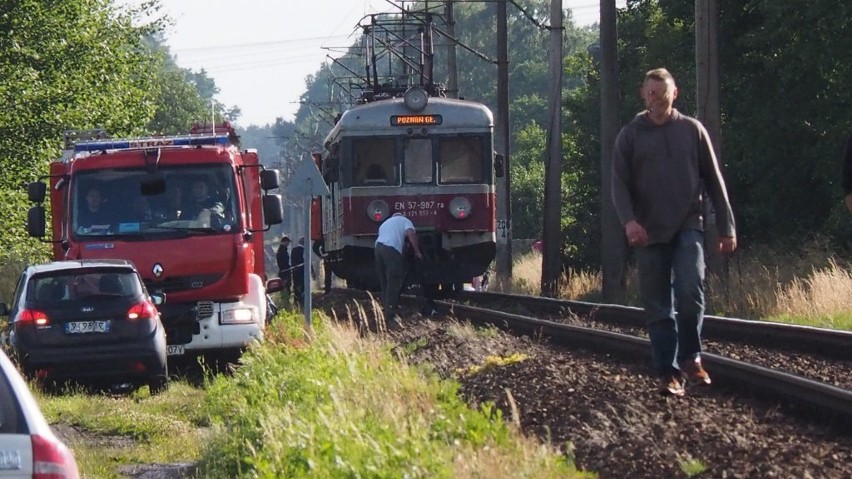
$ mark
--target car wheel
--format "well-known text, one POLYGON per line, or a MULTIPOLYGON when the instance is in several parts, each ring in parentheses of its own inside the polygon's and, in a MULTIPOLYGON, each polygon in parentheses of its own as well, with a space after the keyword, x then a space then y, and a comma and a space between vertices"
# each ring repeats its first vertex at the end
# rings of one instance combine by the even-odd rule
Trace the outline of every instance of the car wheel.
POLYGON ((169 382, 168 377, 164 376, 155 376, 157 377, 150 378, 148 383, 149 391, 152 396, 157 395, 167 390, 169 382))
POLYGON ((149 391, 152 396, 162 393, 168 389, 169 382, 168 371, 167 367, 164 367, 160 372, 150 377, 148 381, 149 391))

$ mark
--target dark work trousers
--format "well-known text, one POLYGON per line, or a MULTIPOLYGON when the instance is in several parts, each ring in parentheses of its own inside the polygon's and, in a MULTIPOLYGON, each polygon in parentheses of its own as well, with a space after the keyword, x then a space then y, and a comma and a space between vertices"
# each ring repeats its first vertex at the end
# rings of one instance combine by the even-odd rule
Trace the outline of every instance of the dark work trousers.
POLYGON ((304 303, 305 284, 304 281, 304 267, 301 264, 293 269, 292 274, 292 284, 294 301, 296 306, 301 307, 304 303))
POLYGON ((380 285, 383 305, 386 312, 393 312, 397 309, 399 298, 403 284, 405 271, 403 255, 392 247, 377 242, 375 249, 375 260, 376 268, 380 281, 380 285))
POLYGON ((324 292, 329 293, 332 288, 332 278, 333 274, 331 264, 329 258, 325 257, 323 260, 324 292))

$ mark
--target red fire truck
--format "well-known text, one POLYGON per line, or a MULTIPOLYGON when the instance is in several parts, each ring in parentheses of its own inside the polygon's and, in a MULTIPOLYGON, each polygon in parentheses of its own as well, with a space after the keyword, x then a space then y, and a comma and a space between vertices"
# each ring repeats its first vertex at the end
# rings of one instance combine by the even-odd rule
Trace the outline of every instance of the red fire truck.
MULTIPOLYGON (((278 171, 264 168, 254 150, 240 151, 235 133, 229 124, 194 127, 190 135, 108 140, 102 132, 66 135, 67 149, 62 159, 51 163, 49 181, 52 238, 54 259, 117 258, 131 260, 142 274, 148 291, 166 293, 167 301, 158 307, 167 333, 168 353, 173 356, 196 355, 230 358, 237 357, 248 344, 262 338, 267 317, 267 293, 275 290, 276 281, 267 282, 264 267, 263 234, 271 224, 281 223, 283 214, 281 195, 268 193, 279 186, 278 171)), ((44 202, 47 188, 44 178, 28 186, 29 199, 37 204, 28 213, 28 231, 31 236, 44 237, 47 224, 44 202)))

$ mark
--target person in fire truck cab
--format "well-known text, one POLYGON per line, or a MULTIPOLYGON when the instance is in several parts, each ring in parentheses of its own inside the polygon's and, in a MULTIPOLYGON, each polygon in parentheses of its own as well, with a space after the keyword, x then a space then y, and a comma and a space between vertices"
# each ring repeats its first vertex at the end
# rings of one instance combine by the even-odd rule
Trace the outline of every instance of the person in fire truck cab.
POLYGON ((165 201, 158 210, 157 216, 165 220, 179 220, 184 219, 183 210, 183 191, 181 186, 174 182, 167 184, 165 201))
POLYGON ((147 197, 139 195, 133 198, 131 205, 132 210, 131 219, 138 222, 149 221, 151 220, 153 216, 147 197))
POLYGON ((108 230, 112 221, 107 209, 101 190, 98 186, 93 185, 88 188, 84 197, 85 203, 80 207, 77 220, 77 226, 87 231, 104 231, 108 230))
POLYGON ((221 222, 224 217, 224 207, 222 203, 211 196, 207 182, 201 178, 195 178, 191 184, 191 198, 187 206, 185 211, 181 213, 181 217, 187 219, 201 222, 206 227, 211 227, 221 222))

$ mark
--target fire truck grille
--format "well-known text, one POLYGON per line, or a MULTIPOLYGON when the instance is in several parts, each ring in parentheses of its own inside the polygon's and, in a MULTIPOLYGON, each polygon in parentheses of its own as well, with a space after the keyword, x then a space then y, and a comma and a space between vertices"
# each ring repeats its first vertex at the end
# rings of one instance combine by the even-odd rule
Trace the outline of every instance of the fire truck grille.
POLYGON ((166 278, 162 280, 155 281, 149 280, 144 281, 145 285, 149 292, 155 292, 172 293, 188 291, 200 289, 214 283, 222 278, 223 275, 213 274, 207 275, 179 276, 166 278))
POLYGON ((197 303, 197 319, 200 320, 208 318, 213 315, 213 302, 209 301, 201 301, 197 303))

